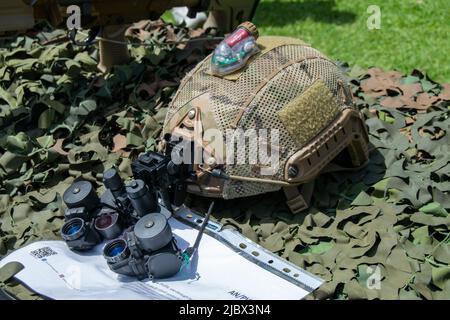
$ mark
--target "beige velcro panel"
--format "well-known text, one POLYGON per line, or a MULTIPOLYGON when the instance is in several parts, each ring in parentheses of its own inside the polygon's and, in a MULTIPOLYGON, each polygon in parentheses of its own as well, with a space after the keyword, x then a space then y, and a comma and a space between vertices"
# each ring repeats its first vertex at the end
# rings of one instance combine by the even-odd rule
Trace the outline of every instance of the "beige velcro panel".
POLYGON ((309 46, 309 44, 300 39, 296 38, 289 37, 271 36, 263 36, 265 37, 260 37, 257 41, 257 43, 261 50, 261 55, 266 53, 274 48, 286 45, 300 45, 309 46))
POLYGON ((288 131, 298 147, 301 147, 313 138, 325 127, 335 119, 341 111, 338 103, 331 92, 322 80, 317 80, 301 94, 289 103, 278 112, 279 118, 288 131))

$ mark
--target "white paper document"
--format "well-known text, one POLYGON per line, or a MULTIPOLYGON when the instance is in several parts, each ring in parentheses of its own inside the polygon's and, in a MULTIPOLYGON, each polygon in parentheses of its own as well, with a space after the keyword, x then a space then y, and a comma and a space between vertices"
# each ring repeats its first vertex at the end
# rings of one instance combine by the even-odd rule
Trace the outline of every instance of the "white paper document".
MULTIPOLYGON (((273 273, 250 261, 226 245, 204 233, 199 249, 190 264, 172 278, 151 281, 147 279, 140 281, 135 278, 117 274, 111 271, 102 255, 103 243, 87 253, 71 252, 63 241, 44 241, 36 242, 13 252, 0 261, 0 267, 11 261, 21 262, 25 268, 17 274, 16 278, 41 295, 54 299, 195 299, 228 299, 247 300, 270 299, 302 299, 313 289, 320 285, 322 281, 316 281, 317 286, 309 291, 273 273)), ((194 243, 198 231, 174 219, 170 219, 170 223, 180 249, 184 249, 194 243)))

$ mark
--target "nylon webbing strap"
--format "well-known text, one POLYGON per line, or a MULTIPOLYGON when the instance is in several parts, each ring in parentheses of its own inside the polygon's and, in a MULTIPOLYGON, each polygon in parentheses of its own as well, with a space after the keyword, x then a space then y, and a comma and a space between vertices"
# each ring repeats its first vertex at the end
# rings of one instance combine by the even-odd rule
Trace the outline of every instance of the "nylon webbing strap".
POLYGON ((287 201, 286 202, 292 213, 298 213, 305 210, 309 207, 310 201, 311 200, 314 186, 314 180, 300 186, 284 187, 283 188, 287 201))
POLYGON ((326 173, 339 172, 348 172, 357 171, 364 167, 368 162, 365 163, 360 166, 356 167, 343 167, 332 162, 328 164, 321 170, 320 174, 326 173))

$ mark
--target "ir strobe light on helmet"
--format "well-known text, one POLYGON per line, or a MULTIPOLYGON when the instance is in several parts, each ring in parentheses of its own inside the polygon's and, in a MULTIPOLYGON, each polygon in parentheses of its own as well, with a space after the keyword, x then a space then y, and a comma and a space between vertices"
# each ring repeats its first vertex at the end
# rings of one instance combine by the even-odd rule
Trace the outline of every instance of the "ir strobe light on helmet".
POLYGON ((103 255, 107 261, 107 262, 112 263, 117 263, 129 257, 130 253, 127 243, 124 239, 116 239, 106 244, 103 250, 103 255))
POLYGON ((249 58, 260 51, 256 42, 257 37, 258 39, 258 32, 255 26, 250 22, 244 22, 230 35, 221 42, 216 48, 211 59, 211 70, 214 75, 224 76, 242 68, 247 62, 249 58))
POLYGON ((64 224, 61 230, 61 235, 64 240, 69 241, 75 240, 78 239, 84 235, 85 231, 85 225, 84 221, 80 218, 73 218, 64 224))

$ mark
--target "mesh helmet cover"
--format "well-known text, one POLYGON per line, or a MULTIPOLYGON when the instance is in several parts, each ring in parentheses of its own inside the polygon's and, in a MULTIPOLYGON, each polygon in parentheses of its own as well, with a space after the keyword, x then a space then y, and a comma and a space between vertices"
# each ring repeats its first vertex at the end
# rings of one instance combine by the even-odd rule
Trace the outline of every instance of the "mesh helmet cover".
MULTIPOLYGON (((228 129, 238 128, 245 129, 262 129, 279 128, 279 145, 268 147, 278 149, 280 166, 272 176, 262 175, 254 164, 225 164, 223 168, 228 175, 235 178, 219 182, 212 177, 202 182, 220 191, 213 194, 201 187, 190 187, 190 191, 209 196, 218 196, 229 199, 254 195, 278 190, 284 185, 299 185, 312 179, 333 159, 329 156, 313 161, 307 171, 304 164, 313 159, 319 149, 327 147, 322 154, 335 155, 344 148, 350 147, 353 165, 357 166, 367 161, 367 133, 359 112, 354 109, 350 90, 346 84, 345 76, 334 62, 312 47, 297 39, 282 37, 260 37, 257 42, 262 51, 248 62, 247 66, 233 74, 223 77, 214 76, 209 72, 211 55, 198 64, 182 81, 179 89, 169 107, 164 126, 163 133, 172 133, 180 128, 180 124, 192 108, 198 109, 203 131, 212 128, 218 129, 224 132, 228 129), (288 166, 297 164, 303 166, 298 177, 290 177, 287 172, 288 166), (342 135, 342 128, 348 128, 347 132, 342 135)), ((234 155, 236 163, 239 156, 249 160, 249 155, 256 152, 251 145, 246 144, 245 148, 237 149, 234 155)))

